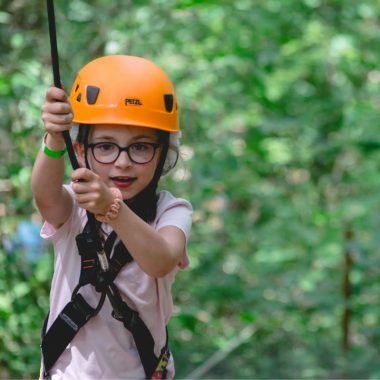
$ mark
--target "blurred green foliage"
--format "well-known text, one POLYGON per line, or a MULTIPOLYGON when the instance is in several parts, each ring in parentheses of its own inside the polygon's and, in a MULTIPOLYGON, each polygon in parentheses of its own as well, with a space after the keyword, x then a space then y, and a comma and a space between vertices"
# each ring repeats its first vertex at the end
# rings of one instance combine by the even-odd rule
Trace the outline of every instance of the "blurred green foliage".
MULTIPOLYGON (((380 3, 376 0, 234 0, 122 0, 64 1, 56 0, 56 13, 62 78, 68 91, 78 69, 91 59, 104 54, 128 54, 145 56, 159 63, 175 82, 180 102, 183 137, 182 159, 173 176, 164 179, 162 185, 192 202, 195 210, 193 231, 189 247, 191 269, 180 274, 174 287, 177 308, 170 325, 171 343, 177 365, 177 378, 184 378, 217 352, 227 354, 199 377, 206 378, 380 378, 379 352, 380 330, 378 227, 380 141, 378 130, 380 95, 379 41, 380 3), (254 333, 228 354, 229 343, 247 326, 255 326, 254 333)), ((29 183, 32 164, 42 136, 40 109, 46 89, 52 81, 44 1, 36 0, 2 0, 0 10, 0 215, 0 234, 3 241, 12 236, 19 221, 29 218, 34 209, 29 183)), ((39 367, 38 334, 47 310, 51 255, 33 264, 1 251, 0 298, 0 378, 35 378, 39 367)))

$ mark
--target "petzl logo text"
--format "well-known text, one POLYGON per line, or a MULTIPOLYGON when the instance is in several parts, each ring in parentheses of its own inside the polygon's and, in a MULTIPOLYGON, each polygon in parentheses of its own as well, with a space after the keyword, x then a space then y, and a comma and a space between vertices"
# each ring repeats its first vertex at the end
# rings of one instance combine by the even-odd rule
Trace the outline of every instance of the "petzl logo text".
POLYGON ((126 106, 131 105, 136 105, 140 106, 143 105, 140 99, 132 98, 126 98, 125 100, 125 104, 126 106))

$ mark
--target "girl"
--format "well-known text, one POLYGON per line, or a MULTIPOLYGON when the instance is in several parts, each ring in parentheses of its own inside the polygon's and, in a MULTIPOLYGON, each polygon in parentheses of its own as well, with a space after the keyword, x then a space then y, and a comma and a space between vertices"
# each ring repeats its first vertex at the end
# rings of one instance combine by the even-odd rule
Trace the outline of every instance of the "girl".
POLYGON ((40 235, 54 243, 55 259, 50 298, 50 312, 47 318, 42 346, 45 378, 60 379, 134 379, 152 377, 174 377, 174 364, 167 348, 166 326, 172 314, 171 287, 178 269, 187 267, 186 243, 191 225, 192 206, 186 201, 175 197, 166 191, 156 193, 159 178, 175 166, 178 154, 179 126, 176 96, 171 81, 159 67, 144 58, 120 55, 98 58, 82 68, 75 81, 68 100, 63 89, 49 88, 41 111, 46 131, 32 174, 32 188, 36 204, 45 221, 40 235), (87 212, 93 213, 97 221, 97 232, 110 260, 113 275, 105 280, 117 296, 105 298, 104 303, 99 301, 106 292, 99 278, 104 272, 95 257, 85 260, 89 246, 78 253, 79 242, 77 236, 87 228, 87 212), (77 126, 78 131, 74 146, 80 168, 72 172, 70 185, 63 185, 65 147, 62 131, 74 130, 73 125, 77 126), (115 298, 126 312, 122 316, 118 315, 115 298), (120 268, 118 259, 112 259, 117 256, 127 263, 120 268), (98 263, 90 267, 83 263, 92 261, 98 263), (94 276, 87 277, 89 269, 94 276))

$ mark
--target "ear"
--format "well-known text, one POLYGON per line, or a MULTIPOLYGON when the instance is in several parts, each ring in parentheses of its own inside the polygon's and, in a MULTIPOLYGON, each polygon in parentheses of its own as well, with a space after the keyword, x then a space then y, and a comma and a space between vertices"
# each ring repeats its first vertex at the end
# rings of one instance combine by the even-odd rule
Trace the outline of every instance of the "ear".
POLYGON ((84 145, 77 142, 74 142, 73 145, 74 150, 76 154, 79 166, 80 167, 86 167, 85 160, 85 150, 84 145))

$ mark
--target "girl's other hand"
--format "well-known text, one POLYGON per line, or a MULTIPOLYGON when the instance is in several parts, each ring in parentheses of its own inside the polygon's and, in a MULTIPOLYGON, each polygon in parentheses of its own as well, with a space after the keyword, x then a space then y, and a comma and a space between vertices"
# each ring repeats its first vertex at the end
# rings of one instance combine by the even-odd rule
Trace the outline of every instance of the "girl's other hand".
POLYGON ((64 90, 56 87, 51 87, 46 91, 45 101, 42 107, 42 118, 47 132, 53 137, 58 137, 62 140, 62 132, 71 129, 72 125, 73 115, 72 109, 66 94, 64 90))
POLYGON ((80 168, 72 172, 71 178, 73 182, 73 189, 76 195, 76 199, 79 206, 95 214, 105 214, 109 208, 113 201, 113 195, 107 186, 100 178, 97 174, 86 168, 80 168))

